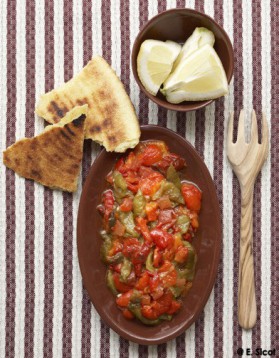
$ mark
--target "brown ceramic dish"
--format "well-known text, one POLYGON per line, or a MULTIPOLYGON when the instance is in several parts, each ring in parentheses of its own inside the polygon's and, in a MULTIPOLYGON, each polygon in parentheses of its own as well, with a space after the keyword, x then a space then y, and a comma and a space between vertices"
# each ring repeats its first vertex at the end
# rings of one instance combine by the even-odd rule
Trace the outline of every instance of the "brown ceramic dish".
POLYGON ((154 327, 146 326, 136 320, 130 321, 124 318, 121 312, 116 305, 114 296, 106 285, 106 267, 100 260, 100 249, 102 241, 99 233, 101 228, 101 218, 96 209, 101 200, 101 194, 106 187, 105 179, 106 175, 112 168, 119 156, 115 153, 109 153, 103 150, 96 159, 91 168, 83 189, 79 207, 77 229, 77 239, 79 262, 84 284, 95 307, 104 322, 122 337, 140 344, 159 344, 176 337, 188 328, 199 316, 207 301, 215 281, 220 256, 221 238, 220 212, 214 184, 208 171, 203 161, 192 146, 180 136, 174 132, 158 126, 147 125, 140 128, 142 132, 141 140, 157 139, 165 141, 172 152, 176 153, 185 158, 188 166, 182 173, 182 177, 196 183, 203 191, 202 206, 200 214, 200 226, 193 243, 197 251, 198 260, 193 285, 187 296, 183 300, 183 307, 174 317, 171 321, 163 323, 154 327))
POLYGON ((228 82, 230 82, 233 73, 234 59, 232 44, 227 34, 221 26, 217 22, 207 15, 191 9, 172 9, 161 13, 154 17, 146 23, 137 36, 134 43, 132 53, 132 68, 134 76, 141 90, 154 102, 158 105, 166 108, 170 110, 183 111, 185 112, 199 109, 211 103, 212 100, 207 101, 185 102, 178 104, 169 103, 160 92, 155 96, 152 95, 145 89, 140 80, 137 73, 137 58, 142 42, 148 39, 163 40, 161 41, 172 40, 183 44, 192 33, 196 27, 206 27, 214 33, 215 37, 215 43, 214 47, 221 60, 227 76, 228 82))

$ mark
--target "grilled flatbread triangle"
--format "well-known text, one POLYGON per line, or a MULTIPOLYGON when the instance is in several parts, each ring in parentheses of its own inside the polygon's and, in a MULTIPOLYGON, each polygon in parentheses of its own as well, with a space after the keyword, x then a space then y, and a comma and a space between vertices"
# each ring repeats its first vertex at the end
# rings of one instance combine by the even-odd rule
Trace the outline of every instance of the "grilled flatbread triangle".
POLYGON ((127 148, 131 148, 135 147, 139 140, 140 132, 138 120, 133 106, 126 92, 122 83, 107 62, 101 56, 94 56, 82 70, 82 71, 70 80, 59 87, 41 96, 39 101, 35 110, 36 113, 50 123, 57 123, 72 108, 77 105, 88 104, 88 111, 86 123, 86 132, 85 137, 93 140, 103 145, 109 151, 124 152, 127 148))
POLYGON ((59 124, 52 125, 45 128, 44 132, 33 138, 24 138, 18 141, 6 149, 3 153, 3 161, 5 165, 13 170, 21 176, 26 178, 35 180, 39 183, 54 189, 60 189, 66 191, 72 192, 76 191, 82 158, 85 129, 85 121, 87 109, 87 104, 73 109, 63 118, 59 124))

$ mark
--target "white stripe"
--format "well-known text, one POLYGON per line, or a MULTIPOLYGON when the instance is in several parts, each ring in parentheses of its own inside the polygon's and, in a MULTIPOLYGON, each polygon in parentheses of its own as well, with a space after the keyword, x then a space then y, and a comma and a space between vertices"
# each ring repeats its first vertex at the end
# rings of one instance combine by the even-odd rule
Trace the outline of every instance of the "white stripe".
MULTIPOLYGON (((232 79, 229 89, 229 95, 225 97, 224 104, 224 135, 223 158, 223 238, 225 238, 223 241, 223 356, 233 356, 233 335, 233 291, 234 293, 233 278, 234 267, 232 251, 233 253, 233 212, 232 181, 232 171, 228 161, 226 152, 227 132, 227 127, 230 111, 233 111, 233 98, 234 88, 233 81, 232 79)), ((224 10, 223 14, 224 22, 224 27, 230 38, 233 42, 233 0, 224 0, 223 6, 224 10)))
POLYGON ((115 0, 111 2, 111 10, 110 8, 111 14, 111 65, 112 67, 115 71, 119 78, 120 78, 121 74, 121 40, 120 19, 120 0, 115 0))
POLYGON ((195 9, 195 0, 186 0, 186 6, 184 7, 189 8, 195 9))
POLYGON ((158 357, 157 350, 157 346, 155 345, 152 345, 148 346, 148 358, 156 358, 158 357))
MULTIPOLYGON (((44 186, 34 183, 34 236, 34 279, 35 283, 34 312, 34 357, 43 357, 43 344, 44 326, 43 322, 44 312, 44 186)), ((40 95, 44 93, 45 87, 45 45, 45 17, 44 0, 36 0, 35 7, 35 90, 36 101, 38 100, 40 95)), ((44 125, 42 118, 36 116, 35 121, 35 127, 34 131, 36 135, 43 131, 44 125)))
MULTIPOLYGON (((116 72, 116 73, 120 79, 121 73, 121 40, 120 17, 120 0, 115 0, 111 2, 111 10, 110 8, 111 14, 111 66, 116 72)), ((119 355, 119 336, 110 328, 110 358, 116 357, 115 358, 119 355)))
MULTIPOLYGON (((53 302, 53 356, 57 358, 62 357, 62 328, 63 306, 63 225, 64 222, 63 217, 63 199, 62 192, 54 190, 53 193, 53 212, 55 213, 54 218, 53 243, 53 302)), ((58 0, 54 0, 54 81, 54 87, 58 86, 64 82, 64 31, 63 2, 58 0)))
MULTIPOLYGON (((78 262, 76 234, 77 230, 76 226, 77 224, 77 216, 80 194, 81 196, 82 185, 81 174, 78 181, 78 189, 73 195, 73 200, 72 204, 73 212, 73 240, 72 263, 73 267, 72 276, 72 345, 72 357, 81 357, 82 323, 82 281, 78 262)), ((82 1, 74 0, 73 3, 73 73, 76 74, 82 69, 83 65, 83 12, 82 1)))
POLYGON ((175 131, 177 130, 177 112, 168 110, 167 115, 167 127, 172 130, 175 131))
MULTIPOLYGON (((97 0, 93 2, 92 3, 92 50, 93 56, 98 55, 102 56, 102 13, 101 9, 102 5, 102 0, 97 0)), ((91 160, 93 161, 95 158, 99 150, 100 150, 100 146, 98 145, 92 141, 91 145, 92 149, 91 154, 91 160)))
MULTIPOLYGON (((271 177, 270 175, 271 171, 270 154, 266 163, 262 168, 261 189, 261 240, 262 244, 261 249, 261 328, 261 342, 267 347, 271 347, 271 328, 270 324, 271 316, 270 308, 271 304, 271 231, 271 177)), ((271 114, 271 34, 271 30, 270 26, 271 22, 270 15, 270 1, 262 0, 261 5, 261 27, 262 31, 261 35, 262 39, 262 49, 261 53, 262 57, 262 61, 261 65, 262 69, 262 106, 263 110, 266 114, 270 130, 271 114)))
POLYGON ((157 1, 148 1, 148 19, 150 19, 156 15, 157 15, 158 11, 158 5, 157 1))
POLYGON ((186 356, 187 358, 191 358, 195 357, 195 323, 193 323, 188 329, 185 334, 185 350, 186 356))
POLYGON ((176 350, 176 339, 173 339, 168 342, 167 343, 167 348, 166 352, 167 358, 175 358, 177 357, 176 350))
POLYGON ((129 353, 128 357, 131 358, 138 358, 139 356, 138 351, 139 345, 133 342, 129 341, 129 353))
MULTIPOLYGON (((6 325, 5 323, 6 309, 6 240, 6 184, 5 179, 6 170, 1 160, 0 181, 0 268, 1 272, 0 277, 0 326, 2 329, 0 329, 0 357, 5 357, 5 329, 3 329, 6 325)), ((6 85, 7 81, 7 77, 6 73, 7 69, 7 51, 6 47, 7 41, 7 0, 2 0, 0 6, 0 62, 1 66, 0 75, 0 118, 1 122, 0 141, 0 148, 1 154, 6 147, 6 120, 7 90, 6 85)))
MULTIPOLYGON (((129 11, 130 15, 130 54, 132 54, 132 50, 135 39, 139 31, 139 1, 137 0, 133 0, 135 1, 130 1, 129 5, 130 7, 129 11)), ((137 84, 133 75, 131 61, 130 63, 130 97, 133 104, 134 104, 135 110, 138 116, 139 110, 139 88, 137 84)))
POLYGON ((111 329, 110 330, 110 358, 119 358, 120 354, 120 343, 119 339, 120 339, 119 335, 116 333, 111 329))
MULTIPOLYGON (((25 180, 17 175, 15 175, 15 187, 16 203, 15 216, 16 214, 15 241, 15 298, 15 357, 24 357, 24 337, 25 303, 25 180)), ((25 89, 26 79, 26 50, 25 27, 26 20, 25 15, 25 1, 17 1, 16 16, 16 94, 16 140, 20 139, 25 136, 26 88, 25 89)))
POLYGON ((102 13, 101 9, 102 5, 102 0, 95 0, 93 1, 92 2, 92 47, 93 56, 98 55, 102 56, 102 51, 103 53, 102 46, 102 13))
POLYGON ((196 121, 195 112, 192 111, 192 112, 187 113, 186 118, 187 116, 186 127, 186 134, 185 136, 188 141, 194 146, 195 146, 195 125, 196 121))
POLYGON ((91 306, 91 341, 90 339, 91 347, 90 351, 91 353, 91 357, 94 358, 100 357, 100 340, 101 342, 100 333, 100 329, 101 331, 100 324, 100 317, 93 306, 92 304, 91 306))
MULTIPOLYGON (((242 4, 242 10, 243 18, 242 22, 243 30, 242 40, 243 44, 243 99, 243 106, 246 111, 246 114, 250 117, 253 105, 253 92, 252 94, 253 86, 253 79, 252 52, 252 6, 251 2, 244 1, 242 4)), ((242 348, 252 348, 252 330, 248 331, 242 330, 242 348)), ((246 126, 248 126, 248 122, 246 119, 246 126)), ((250 132, 251 131, 247 131, 248 137, 250 132)))
POLYGON ((176 8, 176 0, 167 0, 166 8, 169 9, 176 8))

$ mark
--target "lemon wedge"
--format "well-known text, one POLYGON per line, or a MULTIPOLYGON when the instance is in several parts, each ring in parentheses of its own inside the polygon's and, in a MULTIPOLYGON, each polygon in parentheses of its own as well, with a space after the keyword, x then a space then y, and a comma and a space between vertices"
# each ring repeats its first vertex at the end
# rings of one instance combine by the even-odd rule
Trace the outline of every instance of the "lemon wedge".
POLYGON ((219 57, 211 45, 206 44, 181 61, 175 69, 166 80, 161 91, 166 97, 167 101, 171 103, 179 103, 183 101, 194 101, 215 99, 228 93, 228 84, 225 72, 219 57))
POLYGON ((195 51, 207 44, 213 47, 215 40, 215 38, 213 32, 203 27, 196 27, 192 34, 187 40, 182 47, 181 51, 175 62, 173 66, 173 71, 181 61, 192 54, 195 51))
POLYGON ((161 85, 166 79, 172 70, 173 64, 175 60, 179 54, 181 49, 180 45, 172 41, 167 41, 165 42, 157 40, 146 40, 142 43, 137 59, 137 69, 140 80, 145 88, 149 92, 153 95, 156 95, 161 85))

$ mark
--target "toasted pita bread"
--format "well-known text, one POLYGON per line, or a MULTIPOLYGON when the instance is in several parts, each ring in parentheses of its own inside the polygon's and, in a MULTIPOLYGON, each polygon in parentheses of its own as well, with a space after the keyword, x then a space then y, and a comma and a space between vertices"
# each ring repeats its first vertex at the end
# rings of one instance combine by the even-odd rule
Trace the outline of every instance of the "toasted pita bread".
POLYGON ((34 138, 24 138, 18 141, 6 149, 3 153, 3 161, 6 166, 10 168, 23 177, 34 180, 50 188, 59 189, 71 192, 76 191, 82 158, 85 129, 85 122, 87 107, 87 106, 76 107, 63 118, 60 123, 46 127, 45 131, 34 138))
POLYGON ((88 104, 88 111, 85 137, 93 140, 103 145, 109 151, 124 152, 127 148, 131 148, 135 147, 139 140, 140 132, 138 120, 133 106, 125 90, 123 85, 107 62, 101 56, 96 56, 84 67, 82 71, 69 81, 61 86, 43 95, 40 99, 35 111, 36 113, 50 123, 57 123, 72 108, 77 105, 88 104))

